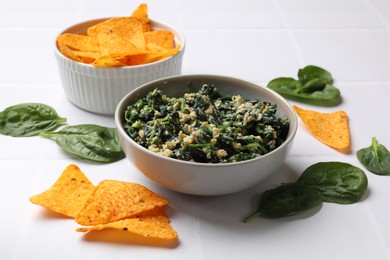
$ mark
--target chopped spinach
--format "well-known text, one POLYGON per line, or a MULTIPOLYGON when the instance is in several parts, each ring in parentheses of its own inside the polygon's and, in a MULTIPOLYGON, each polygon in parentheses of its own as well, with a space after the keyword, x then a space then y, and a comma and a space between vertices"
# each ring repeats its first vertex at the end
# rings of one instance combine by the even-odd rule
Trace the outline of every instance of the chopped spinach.
POLYGON ((0 133, 4 135, 9 135, 15 137, 26 137, 35 136, 42 132, 52 130, 59 126, 61 123, 66 122, 66 118, 60 117, 55 110, 51 107, 47 105, 38 103, 23 103, 18 105, 10 106, 0 113, 0 133))
POLYGON ((83 125, 68 126, 57 132, 44 132, 39 135, 44 137, 53 138, 60 147, 70 153, 89 160, 106 163, 113 162, 121 159, 125 156, 120 146, 117 132, 115 128, 111 128, 90 124, 85 124, 83 125))
POLYGON ((205 84, 196 92, 187 93, 182 97, 168 97, 158 88, 150 92, 143 98, 128 106, 125 112, 125 129, 128 135, 139 144, 152 151, 172 158, 189 161, 209 163, 221 163, 241 161, 254 158, 265 154, 275 149, 283 143, 287 136, 289 128, 289 122, 287 118, 276 117, 277 105, 255 99, 245 99, 238 95, 228 96, 221 94, 214 84, 205 84))
POLYGON ((261 196, 259 201, 257 210, 243 219, 245 223, 257 217, 277 218, 295 215, 307 210, 320 206, 324 202, 329 202, 341 204, 349 204, 357 202, 362 198, 366 191, 368 186, 368 182, 367 177, 363 171, 357 167, 346 163, 338 162, 321 162, 308 167, 296 181, 291 183, 285 183, 278 187, 264 192, 261 196))
POLYGON ((380 175, 390 175, 390 153, 384 145, 378 143, 376 137, 372 137, 372 141, 371 146, 358 150, 356 154, 359 161, 371 172, 380 175))
POLYGON ((277 92, 287 98, 300 100, 312 103, 321 104, 332 104, 338 102, 340 98, 340 90, 333 85, 333 79, 331 73, 320 67, 310 65, 298 70, 298 80, 293 78, 285 77, 276 78, 270 81, 267 85, 267 87, 277 92))

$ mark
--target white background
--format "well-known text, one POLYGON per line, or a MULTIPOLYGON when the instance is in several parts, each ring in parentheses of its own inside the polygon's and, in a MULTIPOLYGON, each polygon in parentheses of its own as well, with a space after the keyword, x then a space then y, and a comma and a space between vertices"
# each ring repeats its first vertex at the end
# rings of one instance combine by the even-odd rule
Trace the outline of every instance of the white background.
MULTIPOLYGON (((342 95, 342 103, 334 107, 317 107, 294 101, 289 102, 305 108, 325 112, 345 110, 350 118, 352 154, 343 154, 330 148, 313 138, 301 121, 291 153, 284 165, 268 179, 252 188, 236 194, 217 197, 196 197, 165 190, 147 179, 125 159, 115 163, 102 165, 80 160, 65 153, 51 140, 38 137, 24 138, 0 137, 0 259, 197 259, 349 259, 390 259, 390 177, 375 175, 366 171, 369 181, 368 193, 360 203, 349 205, 325 204, 317 211, 290 218, 276 219, 259 219, 247 224, 241 222, 242 217, 254 210, 260 193, 283 182, 295 180, 304 169, 318 161, 342 161, 361 167, 355 155, 356 150, 370 145, 372 135, 390 149, 389 121, 390 100, 390 2, 386 0, 284 0, 196 1, 148 1, 150 18, 173 25, 184 33, 187 43, 182 74, 218 74, 237 77, 263 85, 279 76, 296 77, 298 69, 310 64, 320 66, 331 72, 342 95), (29 202, 29 197, 45 190, 53 184, 67 165, 76 163, 94 184, 104 179, 115 179, 140 183, 169 199, 168 213, 180 237, 177 245, 156 246, 137 243, 119 233, 105 231, 86 234, 76 232, 77 224, 71 219, 63 218, 29 202)), ((129 15, 141 2, 120 0, 73 0, 61 1, 39 0, 5 0, 0 2, 0 111, 9 106, 25 102, 38 102, 53 106, 61 116, 68 118, 68 124, 90 123, 114 127, 113 117, 96 115, 80 110, 67 100, 61 86, 53 51, 54 41, 57 34, 70 25, 94 18, 129 15)))

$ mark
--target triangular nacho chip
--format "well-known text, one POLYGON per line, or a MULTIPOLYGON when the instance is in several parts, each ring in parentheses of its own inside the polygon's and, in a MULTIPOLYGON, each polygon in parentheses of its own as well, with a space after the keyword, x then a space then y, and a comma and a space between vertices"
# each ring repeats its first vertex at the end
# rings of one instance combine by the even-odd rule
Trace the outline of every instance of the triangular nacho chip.
POLYGON ((136 8, 131 15, 131 17, 136 18, 141 22, 143 29, 144 32, 147 32, 151 30, 150 23, 148 16, 148 8, 147 4, 143 3, 136 8))
POLYGON ((101 56, 96 59, 92 64, 93 65, 97 67, 121 67, 126 65, 121 62, 108 55, 105 56, 101 56))
POLYGON ((147 32, 143 35, 145 35, 145 39, 146 45, 151 44, 149 43, 154 44, 164 49, 169 50, 173 48, 174 46, 174 35, 172 32, 165 30, 156 30, 154 31, 147 32))
POLYGON ((348 121, 348 117, 345 111, 338 111, 331 113, 323 113, 310 110, 306 110, 294 105, 293 108, 304 123, 314 136, 318 140, 331 147, 340 150, 345 150, 349 149, 350 145, 350 133, 348 121))
POLYGON ((75 165, 71 163, 63 172, 56 182, 52 185, 50 189, 40 194, 32 196, 29 201, 33 203, 69 217, 75 217, 83 207, 87 200, 94 190, 94 186, 87 178, 81 170, 75 165))
POLYGON ((115 17, 117 18, 112 18, 88 28, 87 33, 88 36, 95 37, 99 43, 102 55, 110 54, 112 49, 117 49, 118 42, 121 45, 128 44, 130 49, 134 49, 134 46, 139 49, 145 49, 145 37, 143 31, 141 22, 138 19, 130 17, 115 17))
POLYGON ((91 195, 83 208, 75 218, 76 222, 82 225, 88 226, 100 224, 104 224, 115 221, 136 216, 142 212, 154 209, 156 207, 161 207, 168 204, 168 200, 164 198, 145 187, 139 184, 114 180, 104 180, 97 185, 92 195, 91 195))
POLYGON ((57 37, 57 42, 62 43, 66 45, 71 49, 77 51, 98 52, 100 52, 100 47, 98 42, 96 38, 85 35, 78 34, 64 33, 66 34, 62 34, 57 37))
POLYGON ((94 226, 78 228, 76 231, 81 232, 85 232, 94 230, 113 229, 120 230, 132 233, 141 236, 148 238, 153 238, 165 240, 172 240, 177 239, 178 235, 176 231, 171 227, 169 219, 165 213, 163 207, 157 207, 150 211, 142 213, 138 216, 104 224, 99 224, 94 226))

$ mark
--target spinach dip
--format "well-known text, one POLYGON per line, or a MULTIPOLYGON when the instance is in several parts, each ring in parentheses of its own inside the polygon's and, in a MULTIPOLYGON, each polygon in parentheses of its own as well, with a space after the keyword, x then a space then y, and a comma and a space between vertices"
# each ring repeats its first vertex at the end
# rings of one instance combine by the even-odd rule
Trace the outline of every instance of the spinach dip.
POLYGON ((204 84, 198 92, 188 93, 181 97, 168 97, 161 90, 157 88, 147 94, 147 96, 128 106, 125 112, 125 131, 137 143, 153 152, 172 158, 188 161, 207 163, 226 163, 247 160, 261 156, 275 149, 285 141, 289 128, 289 122, 287 118, 276 117, 277 105, 255 99, 246 99, 238 95, 228 96, 221 94, 213 84, 204 84))

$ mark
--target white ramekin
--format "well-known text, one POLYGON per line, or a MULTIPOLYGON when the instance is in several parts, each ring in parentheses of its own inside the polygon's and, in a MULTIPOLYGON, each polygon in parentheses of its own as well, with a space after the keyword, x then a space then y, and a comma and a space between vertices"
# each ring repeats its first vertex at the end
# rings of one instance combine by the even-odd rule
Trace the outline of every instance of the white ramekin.
MULTIPOLYGON (((80 108, 90 112, 106 115, 113 115, 117 105, 122 98, 128 93, 143 84, 157 79, 181 74, 182 63, 185 46, 185 40, 182 34, 177 30, 170 26, 156 21, 150 20, 152 30, 168 30, 174 33, 175 44, 180 44, 181 48, 177 54, 168 58, 155 62, 149 64, 116 68, 111 68, 97 67, 79 62, 74 61, 66 57, 60 52, 56 43, 54 50, 58 65, 61 82, 67 97, 72 103, 80 108)), ((100 19, 83 22, 70 27, 61 33, 74 33, 83 34, 91 26, 107 19, 108 18, 100 19)))

